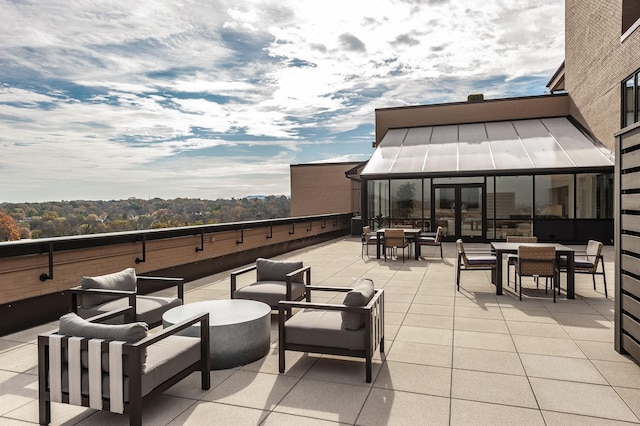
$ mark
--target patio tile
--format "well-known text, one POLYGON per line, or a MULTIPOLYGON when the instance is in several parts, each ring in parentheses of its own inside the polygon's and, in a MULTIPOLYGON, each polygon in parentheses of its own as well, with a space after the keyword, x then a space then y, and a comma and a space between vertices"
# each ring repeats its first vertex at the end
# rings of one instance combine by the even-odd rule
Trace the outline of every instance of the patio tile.
POLYGON ((404 320, 403 325, 421 327, 425 327, 438 328, 452 330, 454 321, 453 317, 447 316, 416 314, 408 313, 404 320))
POLYGON ((437 345, 409 342, 397 341, 396 339, 388 352, 386 359, 388 361, 393 361, 417 364, 445 367, 451 367, 452 361, 452 347, 444 345, 437 345))
POLYGON ((513 424, 524 425, 546 425, 542 416, 539 410, 533 409, 471 401, 452 399, 451 404, 451 425, 485 425, 489 426, 513 424))
POLYGON ((336 423, 331 421, 323 420, 316 418, 304 417, 302 416, 273 412, 272 411, 260 425, 265 426, 320 426, 324 425, 326 426, 335 425, 336 423))
MULTIPOLYGON (((304 376, 307 379, 311 379, 335 382, 361 386, 370 386, 365 380, 366 372, 364 359, 345 357, 340 357, 328 355, 323 355, 318 359, 304 376)), ((374 359, 372 363, 372 377, 375 378, 378 374, 381 368, 381 363, 374 359)))
POLYGON ((374 383, 374 387, 389 390, 395 390, 439 396, 449 397, 451 390, 451 370, 448 368, 388 361, 382 368, 377 378, 374 383), (423 380, 427 376, 429 380, 423 380))
POLYGON ((593 363, 611 386, 634 388, 635 389, 640 389, 640 370, 637 365, 626 363, 594 360, 593 363))
POLYGON ((640 389, 635 389, 619 387, 614 388, 618 394, 625 402, 629 406, 636 416, 640 418, 640 389))
POLYGON ((564 329, 569 336, 575 340, 586 340, 603 342, 607 342, 613 345, 614 339, 614 329, 612 324, 611 328, 607 326, 593 327, 575 326, 563 325, 564 329))
POLYGON ((535 322, 511 321, 507 321, 506 324, 511 334, 516 335, 541 337, 562 338, 569 339, 570 337, 566 332, 563 327, 557 324, 551 324, 535 322))
POLYGON ((215 423, 218 424, 240 426, 248 426, 260 424, 261 421, 265 419, 269 412, 255 409, 202 401, 198 401, 183 412, 168 424, 170 426, 198 426, 215 423))
POLYGON ((449 398, 427 395, 373 388, 365 403, 363 408, 357 420, 357 425, 397 425, 401 426, 418 425, 449 425, 449 398))
POLYGON ((561 412, 626 421, 639 421, 622 399, 611 387, 593 384, 534 378, 530 378, 530 382, 541 410, 545 410, 561 412))
POLYGON ((508 351, 515 352, 515 348, 511 336, 506 334, 477 332, 460 330, 455 330, 454 335, 454 347, 462 347, 500 351, 508 351))
POLYGON ((408 312, 414 314, 437 315, 448 316, 453 317, 454 313, 454 307, 452 306, 439 305, 417 304, 413 303, 408 312))
POLYGON ((455 319, 454 326, 455 330, 473 331, 508 334, 509 332, 508 328, 503 320, 483 319, 474 318, 456 317, 455 319))
MULTIPOLYGON (((52 403, 51 416, 51 425, 76 424, 83 419, 95 413, 95 410, 83 407, 66 404, 52 403)), ((24 422, 39 424, 39 407, 38 400, 36 399, 16 409, 5 414, 1 419, 0 424, 4 425, 13 424, 6 419, 14 419, 16 423, 24 425, 24 422)), ((2 403, 1 398, 0 403, 2 403)))
POLYGON ((299 379, 294 377, 287 377, 283 375, 278 375, 259 373, 244 371, 238 371, 222 383, 203 396, 202 400, 267 410, 273 409, 292 388, 296 384, 299 379))
POLYGON ((452 296, 446 296, 426 295, 418 293, 415 296, 413 303, 419 304, 438 305, 449 306, 453 306, 455 298, 452 296))
POLYGON ((503 318, 509 323, 517 321, 557 324, 557 321, 550 314, 547 310, 535 309, 519 308, 501 307, 503 318))
POLYGON ((506 352, 471 348, 455 347, 453 351, 453 367, 459 369, 472 370, 525 376, 525 373, 520 358, 516 352, 506 352))
POLYGON ((452 376, 452 398, 486 402, 528 408, 538 408, 537 404, 528 381, 526 377, 520 376, 454 369, 452 376))
POLYGON ((322 419, 337 422, 353 424, 357 417, 370 391, 370 387, 349 385, 302 378, 289 392, 273 411, 277 412, 322 419))
POLYGON ((19 406, 26 404, 38 398, 38 378, 35 376, 0 370, 0 415, 7 413, 19 406))
POLYGON ((387 303, 385 299, 385 312, 407 313, 411 305, 410 303, 405 303, 393 302, 387 303))
POLYGON ((517 336, 512 336, 512 337, 518 352, 524 353, 561 356, 577 358, 585 358, 585 356, 576 343, 569 339, 564 339, 544 337, 524 336, 517 336))
POLYGON ((620 362, 633 363, 633 360, 629 357, 621 354, 616 351, 611 343, 575 340, 575 342, 590 360, 598 360, 620 362))
MULTIPOLYGON (((187 408, 196 402, 193 400, 173 397, 164 395, 161 395, 156 398, 151 399, 143 406, 142 417, 144 424, 167 424, 184 412, 187 408)), ((81 426, 124 425, 129 425, 129 416, 105 411, 95 411, 95 413, 82 419, 77 425, 81 426)))
POLYGON ((395 340, 409 342, 434 344, 447 345, 451 346, 453 341, 453 334, 450 330, 431 328, 408 326, 402 325, 398 331, 395 340))
POLYGON ((25 344, 6 351, 0 354, 0 369, 10 371, 21 373, 36 369, 38 361, 37 354, 37 344, 25 344))
POLYGON ((599 384, 606 385, 607 381, 605 379, 589 360, 554 356, 530 354, 521 354, 522 363, 528 377, 533 377, 572 381, 599 384))
POLYGON ((489 319, 502 320, 503 318, 501 309, 496 307, 487 308, 477 307, 459 307, 456 303, 455 310, 455 316, 458 317, 470 318, 483 319, 489 319))
POLYGON ((627 426, 631 423, 626 422, 601 418, 570 414, 547 411, 541 411, 547 426, 623 426, 627 426))

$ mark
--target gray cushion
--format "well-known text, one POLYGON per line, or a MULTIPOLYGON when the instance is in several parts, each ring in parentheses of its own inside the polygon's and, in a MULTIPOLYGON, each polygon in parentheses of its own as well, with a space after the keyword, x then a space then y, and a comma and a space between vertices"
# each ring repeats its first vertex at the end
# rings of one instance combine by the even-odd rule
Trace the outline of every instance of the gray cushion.
MULTIPOLYGON (((148 296, 142 296, 138 295, 136 298, 136 309, 137 319, 148 324, 159 324, 162 319, 162 314, 173 307, 179 306, 183 303, 179 298, 148 296)), ((120 298, 91 308, 79 307, 78 312, 83 318, 87 318, 104 313, 112 311, 129 306, 129 302, 128 298, 120 298)), ((123 322, 123 316, 107 321, 106 323, 114 324, 123 322)))
MULTIPOLYGON (((172 377, 178 372, 186 368, 200 359, 200 338, 177 336, 170 336, 153 344, 148 347, 147 366, 142 378, 142 396, 146 395, 159 385, 172 377)), ((87 370, 83 370, 81 377, 81 391, 83 395, 88 396, 89 380, 87 370)), ((103 396, 109 397, 109 387, 108 374, 104 374, 102 382, 103 396)), ((129 378, 125 377, 123 382, 124 388, 124 400, 129 402, 129 378)), ((62 385, 63 391, 68 392, 68 374, 65 369, 62 378, 62 385)))
MULTIPOLYGON (((261 258, 256 259, 256 271, 257 281, 286 281, 286 275, 303 267, 303 261, 277 261, 261 258)), ((293 279, 293 281, 299 282, 303 282, 303 277, 300 276, 293 279)))
MULTIPOLYGON (((93 277, 82 276, 81 287, 87 289, 102 289, 113 290, 136 291, 136 276, 134 268, 128 268, 124 270, 116 273, 93 277)), ((87 307, 95 306, 121 297, 122 296, 115 296, 93 295, 83 294, 82 300, 82 304, 87 307)))
MULTIPOLYGON (((138 322, 126 324, 111 325, 89 322, 74 313, 70 313, 61 317, 60 320, 58 333, 69 336, 101 339, 110 340, 123 341, 129 343, 134 343, 148 336, 148 325, 142 322, 138 322)), ((109 368, 108 354, 103 354, 101 362, 103 371, 108 372, 109 368)), ((81 359, 83 367, 88 367, 88 358, 87 351, 83 350, 81 353, 81 359)), ((124 374, 128 376, 128 370, 125 363, 124 368, 124 374)), ((143 351, 143 371, 145 367, 145 354, 143 351)), ((126 362, 126 355, 123 362, 126 362)))
POLYGON ((364 350, 366 346, 365 328, 360 328, 359 330, 353 331, 346 329, 339 311, 334 311, 314 309, 302 309, 285 322, 286 334, 286 342, 290 344, 296 344, 339 348, 355 350, 364 350))
MULTIPOLYGON (((278 302, 286 299, 286 282, 282 281, 260 281, 243 287, 236 290, 234 294, 234 298, 260 301, 267 304, 273 309, 277 309, 278 302)), ((305 293, 305 287, 304 283, 292 282, 291 289, 291 296, 292 300, 299 300, 305 293)))
MULTIPOLYGON (((354 288, 346 294, 343 304, 347 306, 365 306, 370 302, 374 295, 375 291, 373 281, 369 279, 361 279, 359 283, 354 288)), ((342 320, 346 329, 351 330, 358 330, 364 325, 365 321, 364 314, 342 311, 342 320)))
POLYGON ((73 313, 69 313, 60 318, 59 333, 70 336, 93 338, 112 340, 124 341, 128 343, 133 343, 147 337, 148 329, 148 325, 143 322, 139 322, 117 325, 111 325, 95 323, 90 322, 73 313))

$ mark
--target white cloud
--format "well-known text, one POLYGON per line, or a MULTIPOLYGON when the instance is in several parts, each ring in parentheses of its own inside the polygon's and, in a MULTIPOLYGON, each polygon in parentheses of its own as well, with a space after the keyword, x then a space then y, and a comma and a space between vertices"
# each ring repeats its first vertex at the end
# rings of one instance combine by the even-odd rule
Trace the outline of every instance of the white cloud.
POLYGON ((260 193, 289 193, 288 163, 368 157, 373 136, 374 108, 401 105, 464 100, 471 91, 483 91, 488 98, 510 94, 541 94, 545 88, 526 85, 520 77, 550 77, 563 58, 564 5, 554 0, 420 1, 369 0, 306 2, 290 0, 272 1, 186 0, 175 2, 156 0, 93 2, 78 0, 35 0, 28 2, 0 1, 4 21, 0 29, 0 65, 4 71, 0 86, 0 171, 3 177, 0 201, 50 199, 197 196, 204 197, 237 196, 260 193), (225 154, 210 158, 202 154, 226 148, 225 154), (256 175, 265 189, 256 191, 256 175))

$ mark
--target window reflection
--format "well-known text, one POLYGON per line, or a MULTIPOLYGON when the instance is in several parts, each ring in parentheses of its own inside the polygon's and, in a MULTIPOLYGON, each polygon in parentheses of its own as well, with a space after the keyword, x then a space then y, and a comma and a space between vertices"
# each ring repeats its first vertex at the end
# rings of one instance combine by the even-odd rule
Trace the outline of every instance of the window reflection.
POLYGON ((538 218, 573 218, 573 213, 574 207, 573 203, 574 197, 574 188, 573 179, 574 175, 569 174, 567 175, 544 175, 535 177, 535 216, 538 218))

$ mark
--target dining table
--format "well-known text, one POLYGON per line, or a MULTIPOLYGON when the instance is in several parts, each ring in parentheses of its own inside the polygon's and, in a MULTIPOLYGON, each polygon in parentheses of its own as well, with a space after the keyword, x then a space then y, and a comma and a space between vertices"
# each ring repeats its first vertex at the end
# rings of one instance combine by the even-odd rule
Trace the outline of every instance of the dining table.
POLYGON ((503 268, 503 255, 508 254, 517 254, 519 245, 535 246, 554 247, 556 251, 556 259, 559 263, 560 258, 565 257, 566 261, 567 299, 575 299, 575 250, 569 247, 556 243, 545 243, 541 242, 535 243, 505 242, 491 242, 492 250, 496 256, 496 272, 493 276, 495 277, 496 292, 497 296, 502 294, 503 268))
MULTIPOLYGON (((376 231, 377 240, 376 247, 376 258, 379 259, 381 258, 381 248, 383 245, 383 238, 385 230, 392 229, 404 229, 405 237, 410 241, 415 243, 415 241, 422 231, 421 229, 417 228, 381 228, 376 231)), ((414 249, 416 261, 418 258, 418 252, 414 249)))

